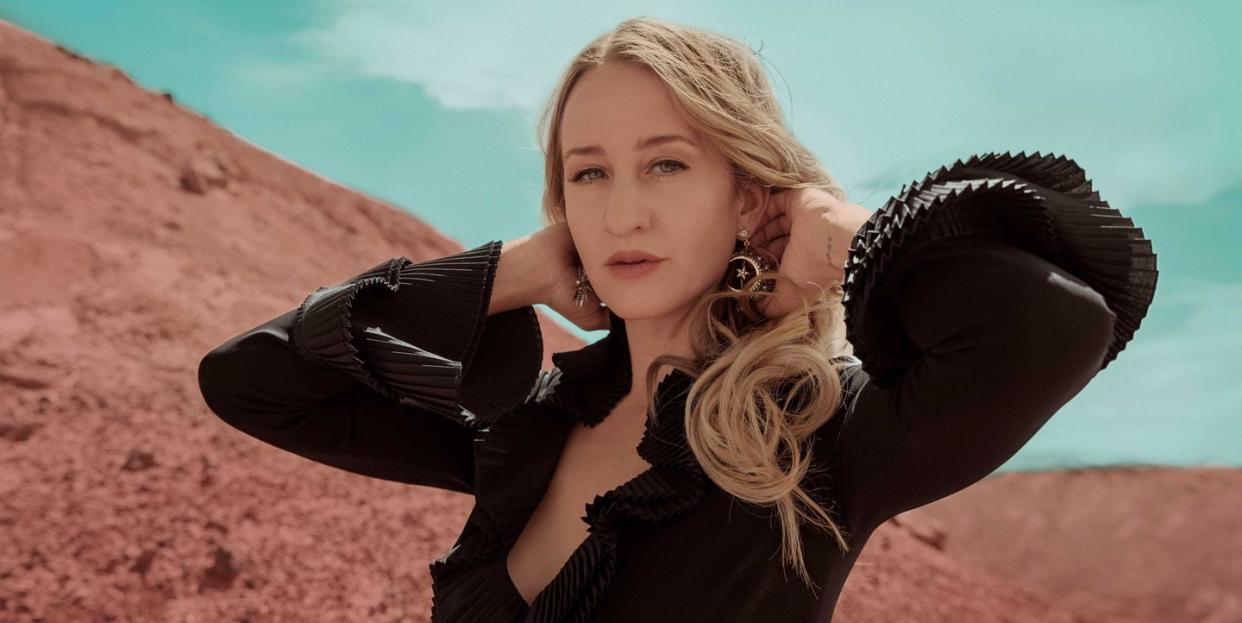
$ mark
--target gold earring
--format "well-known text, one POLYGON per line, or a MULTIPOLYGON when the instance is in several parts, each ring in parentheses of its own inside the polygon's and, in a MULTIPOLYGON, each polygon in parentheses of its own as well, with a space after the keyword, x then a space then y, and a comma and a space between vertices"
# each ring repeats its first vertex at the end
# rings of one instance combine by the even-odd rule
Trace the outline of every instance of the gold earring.
MULTIPOLYGON (((770 292, 774 290, 775 282, 771 279, 760 279, 747 289, 746 282, 756 275, 760 276, 772 270, 773 264, 751 247, 750 240, 750 234, 744 226, 739 231, 738 238, 741 245, 729 259, 726 278, 726 286, 730 291, 737 292, 747 291, 754 292, 763 291, 770 292)), ((755 302, 759 297, 753 294, 748 300, 755 302)))
POLYGON ((588 295, 594 293, 593 289, 588 279, 583 266, 579 265, 577 272, 577 277, 575 285, 575 296, 574 298, 576 306, 582 307, 588 295))

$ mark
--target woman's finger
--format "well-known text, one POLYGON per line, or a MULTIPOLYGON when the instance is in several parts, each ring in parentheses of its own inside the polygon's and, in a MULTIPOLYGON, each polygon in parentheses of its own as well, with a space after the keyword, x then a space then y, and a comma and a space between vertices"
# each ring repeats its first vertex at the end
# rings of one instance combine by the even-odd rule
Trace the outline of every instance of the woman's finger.
POLYGON ((781 231, 772 236, 765 236, 766 240, 762 244, 756 245, 770 255, 770 260, 779 262, 784 253, 790 238, 788 233, 781 231))
POLYGON ((769 221, 761 230, 765 237, 765 240, 774 240, 778 238, 789 234, 789 224, 788 217, 784 215, 780 216, 769 221))
POLYGON ((771 257, 773 259, 778 262, 783 255, 788 243, 789 237, 785 235, 768 243, 768 244, 762 247, 771 257))
POLYGON ((781 189, 778 191, 770 192, 767 199, 767 207, 769 214, 774 217, 786 214, 788 211, 790 199, 797 193, 789 189, 781 189))
POLYGON ((757 245, 762 246, 779 237, 788 233, 788 219, 782 215, 777 216, 761 222, 758 227, 756 232, 752 233, 752 243, 757 245))

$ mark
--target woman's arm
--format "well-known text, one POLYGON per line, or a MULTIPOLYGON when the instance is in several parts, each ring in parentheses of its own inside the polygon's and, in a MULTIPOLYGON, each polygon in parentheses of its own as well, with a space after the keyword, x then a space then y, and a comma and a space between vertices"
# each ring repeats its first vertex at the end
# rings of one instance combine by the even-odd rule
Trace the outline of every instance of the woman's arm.
POLYGON ((488 315, 493 293, 503 296, 509 305, 521 300, 509 284, 495 284, 503 243, 494 241, 458 254, 419 263, 396 257, 335 285, 316 289, 298 307, 227 340, 201 359, 198 375, 201 392, 212 411, 240 431, 307 458, 369 476, 472 493, 474 431, 521 402, 537 378, 542 358, 542 337, 534 309, 529 304, 488 315))
POLYGON ((983 161, 997 168, 957 165, 912 188, 872 216, 853 242, 846 287, 847 331, 863 364, 845 370, 846 406, 835 429, 838 492, 853 525, 870 528, 896 514, 945 497, 987 476, 1024 446, 1054 413, 1083 389, 1131 337, 1152 298, 1156 275, 1153 253, 1140 231, 1082 184, 1082 169, 1047 158, 1006 157, 983 161))

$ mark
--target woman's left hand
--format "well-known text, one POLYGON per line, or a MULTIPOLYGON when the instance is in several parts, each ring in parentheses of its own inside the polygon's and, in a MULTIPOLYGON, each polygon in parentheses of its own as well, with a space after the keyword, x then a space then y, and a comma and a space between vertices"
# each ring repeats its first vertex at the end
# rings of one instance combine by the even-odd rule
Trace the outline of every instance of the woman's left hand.
MULTIPOLYGON (((801 296, 814 298, 843 281, 845 267, 853 237, 873 212, 860 206, 847 203, 820 189, 795 188, 770 193, 756 233, 751 236, 751 244, 765 251, 780 262, 777 271, 801 286, 801 296)), ((788 284, 778 281, 772 296, 765 297, 758 307, 768 318, 786 314, 800 307, 799 293, 790 292, 788 284)))

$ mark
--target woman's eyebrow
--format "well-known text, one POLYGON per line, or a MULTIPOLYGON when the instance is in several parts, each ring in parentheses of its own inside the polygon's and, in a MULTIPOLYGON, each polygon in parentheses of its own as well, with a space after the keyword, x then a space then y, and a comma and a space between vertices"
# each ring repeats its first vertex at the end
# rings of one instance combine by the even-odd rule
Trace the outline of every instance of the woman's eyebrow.
MULTIPOLYGON (((694 147, 699 146, 695 141, 678 134, 662 134, 648 137, 637 141, 634 148, 636 151, 641 150, 671 142, 680 141, 684 142, 694 147)), ((563 160, 567 159, 571 156, 577 154, 589 155, 594 154, 603 154, 603 149, 598 145, 593 145, 589 146, 572 148, 565 151, 563 156, 563 160)))

